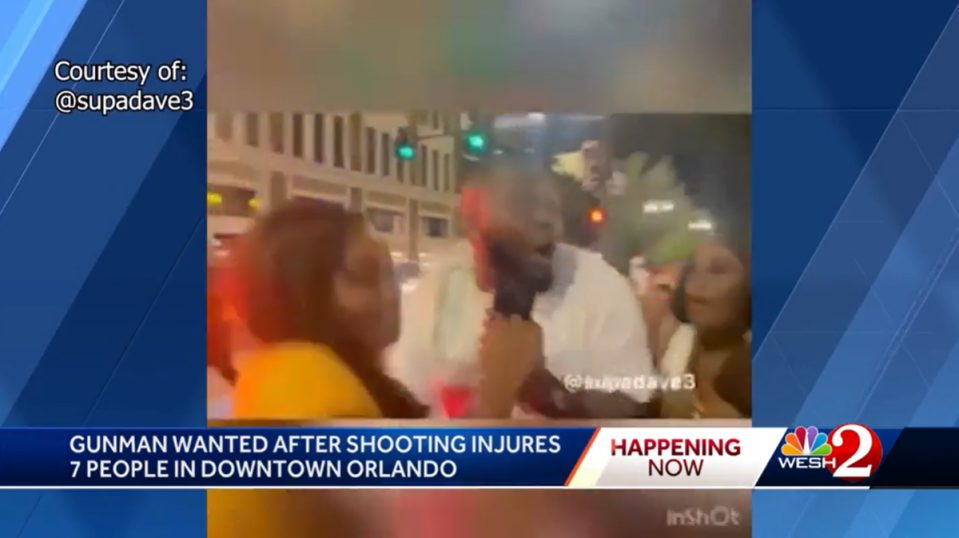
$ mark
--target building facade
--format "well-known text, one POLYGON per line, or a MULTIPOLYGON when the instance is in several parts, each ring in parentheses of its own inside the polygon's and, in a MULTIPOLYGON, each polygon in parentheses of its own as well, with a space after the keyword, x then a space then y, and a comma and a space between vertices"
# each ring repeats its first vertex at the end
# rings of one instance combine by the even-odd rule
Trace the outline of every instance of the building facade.
POLYGON ((458 198, 458 163, 455 133, 459 126, 460 116, 425 111, 413 113, 369 113, 347 112, 298 113, 210 113, 208 133, 208 236, 215 241, 223 241, 246 231, 257 213, 281 201, 296 198, 322 199, 337 202, 366 216, 374 233, 389 244, 395 258, 414 262, 447 249, 455 241, 458 198), (415 161, 400 161, 395 158, 393 145, 397 130, 413 122, 421 138, 415 161))

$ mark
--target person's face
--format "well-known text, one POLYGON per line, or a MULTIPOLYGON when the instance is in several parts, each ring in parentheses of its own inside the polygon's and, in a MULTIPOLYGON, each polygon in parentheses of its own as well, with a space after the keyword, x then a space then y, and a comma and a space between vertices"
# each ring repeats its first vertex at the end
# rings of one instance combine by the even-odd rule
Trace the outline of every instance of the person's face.
POLYGON ((541 282, 535 283, 538 291, 545 291, 550 287, 552 280, 552 258, 556 244, 562 234, 562 217, 559 197, 552 185, 545 180, 531 180, 527 182, 517 181, 507 182, 492 187, 489 193, 489 220, 485 231, 486 239, 495 239, 506 243, 514 252, 532 257, 532 261, 543 264, 537 272, 541 276, 541 282))
POLYGON ((364 343, 371 349, 381 350, 395 342, 399 334, 399 291, 393 268, 393 262, 387 247, 363 231, 356 233, 348 243, 343 267, 337 275, 334 285, 336 304, 354 338, 364 343))
POLYGON ((748 294, 745 268, 734 252, 718 242, 705 242, 697 247, 693 259, 693 265, 686 282, 686 302, 687 316, 692 324, 702 331, 747 331, 748 294))
POLYGON ((546 255, 550 255, 552 248, 562 235, 562 216, 559 197, 555 189, 550 183, 544 180, 530 180, 524 183, 521 179, 496 185, 491 191, 490 227, 495 228, 509 228, 523 236, 524 243, 528 244, 531 248, 546 255))

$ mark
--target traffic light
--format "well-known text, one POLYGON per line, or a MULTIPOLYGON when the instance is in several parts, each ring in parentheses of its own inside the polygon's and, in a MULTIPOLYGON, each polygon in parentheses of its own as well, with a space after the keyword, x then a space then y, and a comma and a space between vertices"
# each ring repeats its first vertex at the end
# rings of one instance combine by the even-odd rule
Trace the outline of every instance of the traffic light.
POLYGON ((481 155, 485 153, 488 145, 487 137, 485 133, 478 131, 472 131, 465 134, 464 138, 465 150, 468 154, 476 156, 481 155))
POLYGON ((400 128, 394 142, 394 152, 397 159, 401 161, 410 161, 416 158, 416 153, 415 142, 406 128, 400 128))
POLYGON ((591 224, 596 225, 602 224, 605 220, 605 212, 601 209, 595 208, 590 211, 589 216, 589 220, 591 224))
POLYGON ((478 111, 472 111, 467 113, 468 123, 465 127, 466 130, 462 133, 462 150, 465 156, 470 160, 479 160, 490 152, 494 143, 492 139, 493 131, 493 124, 494 116, 489 114, 485 114, 478 111))

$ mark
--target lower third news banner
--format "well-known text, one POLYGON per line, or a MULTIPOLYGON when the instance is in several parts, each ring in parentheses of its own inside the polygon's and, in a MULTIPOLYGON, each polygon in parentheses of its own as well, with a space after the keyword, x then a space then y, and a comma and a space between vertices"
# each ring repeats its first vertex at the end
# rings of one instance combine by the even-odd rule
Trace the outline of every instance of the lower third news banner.
POLYGON ((320 428, 102 429, 32 429, 0 428, 0 488, 48 489, 148 488, 152 489, 406 487, 547 487, 681 489, 959 487, 959 465, 946 453, 959 444, 959 430, 935 429, 873 430, 861 424, 847 424, 827 430, 814 427, 784 428, 320 428))

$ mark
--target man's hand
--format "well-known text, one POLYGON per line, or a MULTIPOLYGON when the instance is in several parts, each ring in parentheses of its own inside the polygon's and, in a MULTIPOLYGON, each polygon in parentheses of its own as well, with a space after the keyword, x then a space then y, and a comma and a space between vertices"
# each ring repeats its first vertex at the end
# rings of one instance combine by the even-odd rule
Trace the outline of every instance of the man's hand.
POLYGON ((479 397, 481 405, 486 408, 484 414, 504 415, 508 417, 516 401, 516 396, 524 382, 536 368, 543 364, 543 341, 542 330, 535 322, 514 318, 508 319, 494 313, 487 319, 485 332, 481 338, 479 357, 481 370, 480 392, 479 397))

